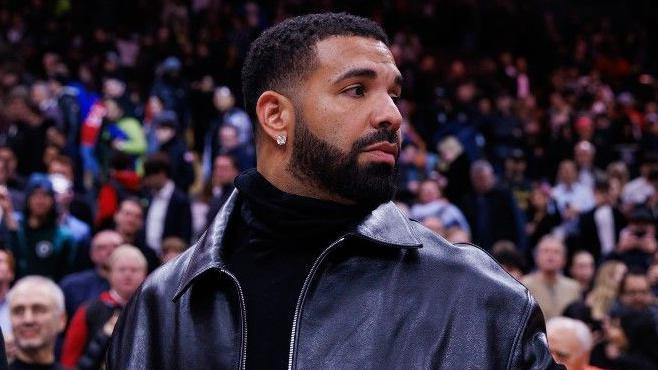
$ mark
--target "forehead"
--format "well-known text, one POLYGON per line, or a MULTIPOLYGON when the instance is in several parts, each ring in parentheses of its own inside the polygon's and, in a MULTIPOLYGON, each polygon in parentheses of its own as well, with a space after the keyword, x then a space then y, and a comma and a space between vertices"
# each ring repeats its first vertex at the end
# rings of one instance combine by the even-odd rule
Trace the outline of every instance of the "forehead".
POLYGON ((316 54, 318 65, 318 70, 326 73, 328 78, 336 77, 347 70, 355 68, 368 68, 392 78, 397 77, 400 73, 396 66, 392 55, 388 47, 382 42, 378 40, 359 36, 335 36, 319 41, 316 45, 316 54))
POLYGON ((54 306, 54 299, 45 287, 31 284, 32 285, 25 285, 19 288, 19 290, 15 291, 10 302, 10 307, 39 305, 54 306))
POLYGON ((140 268, 143 266, 142 262, 140 258, 134 254, 129 252, 125 252, 118 255, 114 256, 110 266, 114 269, 127 267, 132 268, 140 268))

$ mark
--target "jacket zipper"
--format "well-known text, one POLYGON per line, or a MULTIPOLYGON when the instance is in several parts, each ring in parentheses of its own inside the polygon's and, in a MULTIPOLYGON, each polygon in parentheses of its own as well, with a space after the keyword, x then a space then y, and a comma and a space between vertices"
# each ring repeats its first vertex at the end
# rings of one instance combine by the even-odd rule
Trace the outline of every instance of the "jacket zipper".
POLYGON ((236 286, 239 295, 241 316, 241 330, 242 334, 241 347, 241 362, 239 368, 245 370, 246 366, 247 334, 246 307, 245 300, 242 289, 236 277, 229 271, 224 269, 220 269, 220 272, 224 273, 231 278, 236 286))
POLYGON ((294 356, 295 354, 296 337, 298 329, 298 322, 302 307, 311 281, 318 269, 320 265, 332 249, 345 240, 345 235, 330 245, 317 257, 304 281, 296 306, 293 320, 292 329, 289 352, 288 370, 292 370, 294 356))

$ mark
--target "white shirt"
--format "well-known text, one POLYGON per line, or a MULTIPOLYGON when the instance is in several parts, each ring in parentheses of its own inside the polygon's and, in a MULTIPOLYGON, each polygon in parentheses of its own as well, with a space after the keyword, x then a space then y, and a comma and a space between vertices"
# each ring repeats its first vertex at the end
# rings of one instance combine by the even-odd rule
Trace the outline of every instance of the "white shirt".
POLYGON ((563 183, 560 183, 553 188, 552 195, 558 206, 561 213, 566 209, 568 203, 573 208, 577 209, 579 213, 587 212, 595 206, 595 199, 592 191, 589 187, 577 182, 568 186, 563 183))
POLYGON ((603 205, 594 212, 594 218, 601 247, 601 255, 606 256, 614 250, 615 246, 615 228, 612 207, 608 205, 603 205))
POLYGON ((161 190, 153 197, 146 219, 146 244, 159 254, 161 250, 162 235, 164 230, 164 226, 168 205, 175 188, 173 181, 169 180, 161 190))
POLYGON ((629 182, 623 187, 622 194, 622 200, 624 204, 632 204, 645 203, 648 198, 654 194, 654 189, 650 182, 645 179, 645 178, 641 176, 629 182))

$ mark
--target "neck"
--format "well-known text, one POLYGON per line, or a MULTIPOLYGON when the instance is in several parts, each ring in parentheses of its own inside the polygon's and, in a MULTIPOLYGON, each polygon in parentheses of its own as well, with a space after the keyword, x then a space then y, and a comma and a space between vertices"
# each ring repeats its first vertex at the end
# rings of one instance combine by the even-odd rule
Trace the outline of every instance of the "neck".
POLYGON ((28 223, 29 227, 33 228, 37 228, 43 225, 43 219, 42 217, 34 216, 30 216, 28 220, 28 223))
POLYGON ((266 166, 260 162, 257 166, 257 170, 262 176, 279 190, 287 193, 305 197, 334 202, 347 205, 355 203, 350 200, 329 192, 314 182, 300 179, 292 174, 282 164, 271 166, 268 162, 266 166))
POLYGON ((108 269, 103 266, 97 266, 96 269, 95 269, 98 275, 105 279, 107 279, 108 271, 106 270, 108 269))
POLYGON ((130 244, 134 242, 136 233, 129 233, 125 231, 121 230, 117 230, 117 231, 122 237, 125 243, 126 243, 130 244))
POLYGON ((542 276, 544 279, 545 280, 550 283, 554 283, 557 279, 558 275, 558 272, 556 271, 541 271, 542 276))
POLYGON ((41 348, 28 351, 17 349, 16 353, 16 357, 21 361, 28 364, 35 364, 46 365, 55 363, 54 352, 54 344, 47 346, 41 348))
POLYGON ((0 300, 4 300, 9 289, 9 283, 8 281, 4 281, 0 283, 0 300))

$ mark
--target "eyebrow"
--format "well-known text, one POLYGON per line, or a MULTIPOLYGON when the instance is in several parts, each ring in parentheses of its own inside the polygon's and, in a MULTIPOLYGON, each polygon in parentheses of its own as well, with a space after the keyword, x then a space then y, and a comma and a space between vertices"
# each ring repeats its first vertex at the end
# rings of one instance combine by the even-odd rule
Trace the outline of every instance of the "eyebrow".
MULTIPOLYGON (((345 72, 338 77, 333 81, 334 84, 338 83, 344 80, 356 77, 364 77, 368 79, 374 79, 377 77, 377 73, 375 70, 368 68, 354 68, 356 69, 351 69, 345 72)), ((394 83, 399 86, 401 86, 403 81, 403 77, 398 73, 395 77, 394 83)))

